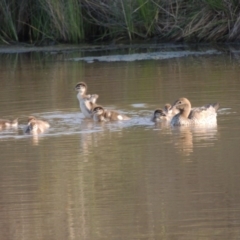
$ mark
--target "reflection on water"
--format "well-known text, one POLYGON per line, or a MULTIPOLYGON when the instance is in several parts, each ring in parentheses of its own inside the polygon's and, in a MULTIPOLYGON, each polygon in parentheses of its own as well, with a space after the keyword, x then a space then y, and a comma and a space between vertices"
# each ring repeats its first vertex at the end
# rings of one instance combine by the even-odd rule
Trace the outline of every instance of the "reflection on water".
POLYGON ((209 127, 208 126, 202 127, 201 126, 187 127, 182 126, 182 127, 175 128, 175 134, 174 132, 175 138, 175 145, 176 147, 180 152, 181 150, 183 154, 188 155, 193 152, 193 147, 206 147, 213 146, 215 140, 219 139, 217 135, 217 126, 213 126, 209 127))
POLYGON ((62 61, 72 55, 65 53, 57 55, 39 54, 0 55, 0 100, 1 118, 13 119, 19 117, 19 129, 6 129, 0 132, 0 239, 162 239, 238 239, 240 234, 239 201, 239 170, 240 166, 239 157, 239 108, 240 74, 238 58, 239 54, 235 50, 234 55, 227 55, 190 57, 159 61, 142 61, 127 63, 91 63, 62 61), (218 125, 209 127, 174 127, 161 123, 156 124, 150 121, 154 109, 183 96, 188 97, 195 107, 218 101, 221 107, 218 116, 218 125), (110 109, 115 109, 131 117, 129 121, 119 122, 97 123, 83 117, 80 112, 74 86, 78 81, 86 81, 89 86, 89 93, 99 93, 99 103, 110 109), (51 126, 46 133, 38 136, 23 133, 29 115, 48 121, 51 126))

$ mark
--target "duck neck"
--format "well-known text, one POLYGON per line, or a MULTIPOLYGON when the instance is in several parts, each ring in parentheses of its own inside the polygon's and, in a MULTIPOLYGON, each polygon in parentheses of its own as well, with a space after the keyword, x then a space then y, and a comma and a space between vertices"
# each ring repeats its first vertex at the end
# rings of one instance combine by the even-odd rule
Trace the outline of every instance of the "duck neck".
POLYGON ((185 118, 188 118, 191 110, 191 106, 187 105, 185 105, 183 109, 180 110, 181 116, 185 118))
POLYGON ((78 92, 77 97, 79 100, 84 98, 85 97, 85 93, 81 92, 78 92))

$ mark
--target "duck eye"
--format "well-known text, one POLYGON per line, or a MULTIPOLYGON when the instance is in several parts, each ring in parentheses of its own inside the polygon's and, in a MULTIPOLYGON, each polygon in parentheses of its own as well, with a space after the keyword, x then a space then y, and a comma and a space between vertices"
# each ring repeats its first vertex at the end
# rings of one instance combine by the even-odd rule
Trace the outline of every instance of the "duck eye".
POLYGON ((179 101, 179 105, 180 104, 183 102, 179 101))

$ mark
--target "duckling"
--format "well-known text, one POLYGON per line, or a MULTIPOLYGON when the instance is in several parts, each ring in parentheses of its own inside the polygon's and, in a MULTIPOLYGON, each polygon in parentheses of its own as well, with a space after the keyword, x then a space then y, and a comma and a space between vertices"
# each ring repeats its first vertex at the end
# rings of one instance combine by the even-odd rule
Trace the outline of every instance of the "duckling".
POLYGON ((5 119, 0 119, 0 129, 7 128, 16 128, 18 125, 18 118, 14 119, 13 121, 5 119))
POLYGON ((175 108, 177 107, 172 107, 171 104, 167 103, 166 105, 165 103, 164 109, 157 109, 155 110, 151 119, 153 122, 157 122, 168 121, 170 122, 173 116, 175 116, 178 112, 179 114, 179 110, 175 108))
POLYGON ((27 128, 26 126, 25 133, 40 134, 46 131, 50 126, 48 122, 41 120, 38 119, 32 116, 29 116, 28 121, 27 128))
POLYGON ((171 120, 173 116, 174 116, 180 112, 176 107, 171 105, 172 104, 167 103, 166 105, 165 103, 164 109, 168 116, 168 120, 171 120))
POLYGON ((75 90, 78 91, 77 98, 78 98, 81 111, 87 119, 88 118, 92 118, 92 109, 93 105, 91 104, 95 104, 99 96, 97 94, 87 95, 86 96, 87 90, 87 84, 83 82, 79 82, 75 87, 75 90))
POLYGON ((126 116, 115 111, 112 111, 104 109, 102 106, 98 105, 93 108, 93 120, 97 122, 115 121, 120 120, 129 120, 130 118, 126 116))
POLYGON ((209 104, 206 105, 201 107, 196 107, 191 109, 191 105, 190 101, 186 98, 180 98, 173 103, 173 107, 176 107, 180 112, 173 117, 171 121, 171 125, 176 126, 186 125, 203 124, 216 124, 217 118, 216 120, 217 115, 217 111, 219 107, 219 103, 209 104))
POLYGON ((156 109, 153 114, 152 118, 150 119, 154 122, 161 122, 167 119, 166 116, 167 116, 165 112, 163 111, 165 110, 160 109, 156 109))

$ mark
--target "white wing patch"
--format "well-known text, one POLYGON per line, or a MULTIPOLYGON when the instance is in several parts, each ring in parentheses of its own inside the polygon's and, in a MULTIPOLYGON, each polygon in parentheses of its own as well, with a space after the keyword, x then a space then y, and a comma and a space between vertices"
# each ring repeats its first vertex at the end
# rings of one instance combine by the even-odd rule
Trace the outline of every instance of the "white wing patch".
POLYGON ((120 115, 119 115, 116 117, 120 120, 123 120, 123 117, 120 115))

